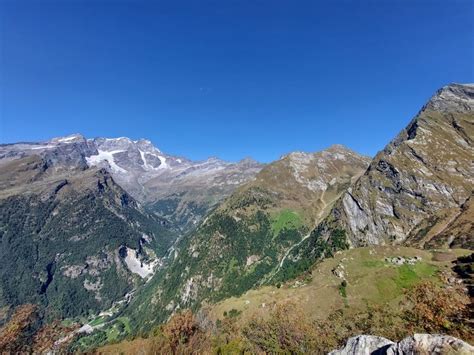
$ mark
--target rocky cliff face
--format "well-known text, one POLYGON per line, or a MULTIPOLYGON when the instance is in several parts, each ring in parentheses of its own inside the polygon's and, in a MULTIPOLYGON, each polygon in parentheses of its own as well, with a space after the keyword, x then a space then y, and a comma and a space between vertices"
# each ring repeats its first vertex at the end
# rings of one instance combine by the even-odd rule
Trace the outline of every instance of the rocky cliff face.
POLYGON ((472 222, 462 228, 456 228, 456 223, 462 223, 464 214, 472 212, 469 206, 474 184, 473 150, 474 128, 474 85, 457 85, 453 84, 445 87, 438 91, 403 131, 374 158, 365 174, 343 195, 332 211, 326 222, 332 228, 336 227, 345 230, 351 246, 359 246, 369 244, 404 243, 421 246, 433 244, 452 246, 472 246, 472 222))

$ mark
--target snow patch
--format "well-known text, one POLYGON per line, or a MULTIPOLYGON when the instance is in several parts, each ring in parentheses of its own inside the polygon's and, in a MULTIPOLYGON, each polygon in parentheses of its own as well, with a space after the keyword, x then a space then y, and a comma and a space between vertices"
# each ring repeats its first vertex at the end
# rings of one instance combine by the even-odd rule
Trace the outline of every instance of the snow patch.
POLYGON ((147 162, 145 155, 145 153, 141 150, 139 150, 140 155, 142 160, 144 164, 145 169, 154 169, 154 167, 150 166, 147 162))
POLYGON ((114 172, 119 172, 126 173, 127 171, 116 164, 113 155, 117 153, 124 152, 124 150, 117 150, 108 152, 102 150, 98 150, 99 155, 95 155, 88 157, 86 157, 86 160, 89 166, 93 166, 98 165, 103 161, 107 161, 114 172))
POLYGON ((169 168, 169 166, 166 162, 166 158, 164 156, 158 155, 157 156, 159 159, 161 163, 159 167, 157 168, 160 169, 164 169, 169 168))
POLYGON ((29 148, 33 150, 46 149, 51 149, 56 147, 54 146, 37 146, 35 147, 29 148))
POLYGON ((147 170, 157 170, 169 168, 169 166, 166 162, 166 157, 154 153, 148 152, 143 152, 143 151, 139 149, 139 152, 145 168, 147 170), (148 154, 157 157, 160 161, 160 165, 156 168, 151 165, 148 164, 145 154, 148 154))
POLYGON ((69 137, 61 138, 57 140, 57 142, 61 142, 64 143, 70 142, 78 138, 77 136, 71 136, 69 137))

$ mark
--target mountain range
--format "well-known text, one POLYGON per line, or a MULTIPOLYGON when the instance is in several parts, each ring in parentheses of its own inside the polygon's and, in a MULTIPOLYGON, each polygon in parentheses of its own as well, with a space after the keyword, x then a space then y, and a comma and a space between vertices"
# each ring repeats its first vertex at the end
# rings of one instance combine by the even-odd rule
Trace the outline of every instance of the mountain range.
POLYGON ((406 246, 420 249, 449 248, 474 249, 474 217, 472 203, 474 180, 474 85, 451 84, 440 89, 398 135, 373 158, 363 156, 341 145, 335 145, 316 153, 292 152, 269 164, 262 164, 248 158, 235 163, 213 158, 198 162, 164 153, 147 140, 132 140, 126 137, 86 139, 80 133, 43 142, 24 142, 0 145, 0 252, 4 261, 0 269, 0 302, 4 323, 10 319, 16 307, 26 304, 38 305, 41 316, 37 327, 57 319, 66 320, 85 326, 79 348, 103 343, 95 333, 87 335, 99 318, 113 330, 118 321, 123 326, 114 339, 119 339, 131 334, 146 334, 180 310, 201 308, 266 285, 279 285, 307 273, 315 264, 344 250, 369 246, 406 246))

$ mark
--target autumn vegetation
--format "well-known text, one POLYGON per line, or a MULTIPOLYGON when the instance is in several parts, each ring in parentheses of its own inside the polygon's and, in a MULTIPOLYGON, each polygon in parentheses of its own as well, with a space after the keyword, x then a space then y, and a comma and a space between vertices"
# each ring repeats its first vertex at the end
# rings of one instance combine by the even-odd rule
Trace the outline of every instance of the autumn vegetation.
MULTIPOLYGON (((152 354, 231 354, 264 353, 311 354, 325 353, 341 346, 349 337, 360 334, 369 334, 383 336, 393 340, 399 340, 414 333, 440 333, 452 335, 471 342, 474 340, 469 323, 469 299, 462 287, 446 286, 430 281, 425 281, 408 290, 398 308, 388 307, 381 305, 367 305, 367 310, 354 312, 349 308, 340 309, 330 314, 326 319, 318 321, 311 320, 294 302, 275 305, 268 313, 266 317, 253 317, 243 325, 238 322, 238 318, 226 316, 215 324, 208 324, 199 314, 195 315, 190 311, 176 314, 165 324, 157 328, 146 341, 129 342, 127 346, 122 343, 118 344, 122 353, 133 353, 142 352, 152 354)), ((119 349, 112 346, 101 349, 100 353, 115 353, 114 349, 119 349)))

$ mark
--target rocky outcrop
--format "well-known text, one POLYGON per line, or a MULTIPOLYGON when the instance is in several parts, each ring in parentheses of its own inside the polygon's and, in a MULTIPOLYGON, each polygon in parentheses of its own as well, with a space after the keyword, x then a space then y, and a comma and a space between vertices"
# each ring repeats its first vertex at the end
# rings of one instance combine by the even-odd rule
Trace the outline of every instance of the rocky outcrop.
POLYGON ((360 355, 367 354, 367 355, 375 353, 378 354, 384 354, 380 349, 386 349, 395 343, 385 338, 376 336, 366 335, 362 335, 354 337, 348 339, 346 345, 341 349, 333 351, 328 354, 333 355, 360 355))
POLYGON ((434 244, 440 234, 444 234, 441 238, 446 246, 466 247, 470 245, 468 233, 472 232, 472 226, 465 223, 462 217, 466 215, 474 181, 474 172, 472 166, 474 131, 474 85, 461 85, 453 84, 439 90, 400 134, 380 152, 375 157, 366 172, 340 199, 325 222, 328 232, 335 228, 346 230, 350 244, 354 247, 375 244, 404 243, 419 246, 434 244))
POLYGON ((416 334, 396 343, 382 337, 367 335, 356 336, 348 339, 346 345, 341 349, 330 352, 329 355, 368 355, 372 354, 383 355, 420 354, 474 354, 474 347, 467 343, 451 336, 444 335, 416 334))

